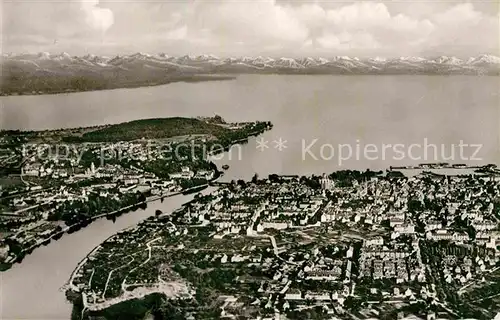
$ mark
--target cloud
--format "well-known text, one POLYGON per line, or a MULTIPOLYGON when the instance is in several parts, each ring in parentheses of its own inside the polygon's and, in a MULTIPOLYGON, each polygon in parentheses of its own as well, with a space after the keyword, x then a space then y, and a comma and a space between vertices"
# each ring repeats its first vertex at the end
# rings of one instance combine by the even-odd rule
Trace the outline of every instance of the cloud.
POLYGON ((30 2, 8 3, 9 8, 5 9, 4 38, 11 39, 12 47, 23 48, 40 46, 40 51, 53 51, 38 41, 24 46, 19 44, 30 39, 58 39, 60 43, 76 43, 82 39, 82 45, 65 49, 92 51, 111 50, 114 43, 118 54, 123 49, 181 54, 213 53, 220 55, 362 55, 367 56, 420 55, 475 55, 481 53, 499 54, 499 20, 498 11, 488 10, 476 3, 446 2, 419 2, 416 12, 408 8, 414 3, 372 2, 359 1, 343 2, 310 2, 263 0, 255 2, 236 0, 203 1, 197 0, 183 2, 166 0, 160 1, 129 2, 104 0, 74 0, 64 3, 43 1, 35 5, 30 2))
POLYGON ((172 30, 166 33, 165 39, 170 40, 181 40, 186 39, 187 33, 188 33, 187 26, 185 26, 185 25, 178 28, 172 30))
POLYGON ((337 34, 327 33, 318 38, 317 41, 322 48, 331 49, 336 49, 346 51, 352 49, 363 49, 372 50, 376 49, 380 47, 380 45, 371 34, 365 32, 351 33, 345 32, 337 34))
POLYGON ((183 17, 185 25, 189 26, 190 36, 200 38, 199 30, 210 30, 211 38, 206 41, 223 46, 239 45, 240 49, 244 45, 250 53, 265 48, 278 48, 284 51, 304 50, 304 54, 316 51, 337 50, 347 53, 351 50, 373 52, 382 49, 387 51, 404 47, 407 48, 423 44, 436 27, 428 18, 419 19, 403 14, 391 14, 386 4, 371 2, 357 2, 328 9, 317 3, 307 3, 299 5, 278 4, 273 0, 254 2, 230 0, 198 4, 192 9, 191 14, 183 17))
POLYGON ((248 1, 219 1, 199 6, 197 11, 194 14, 194 19, 192 22, 194 29, 209 29, 217 37, 213 40, 229 44, 242 41, 250 43, 267 45, 278 42, 289 43, 300 42, 306 40, 308 35, 308 29, 290 14, 290 12, 283 7, 275 4, 275 1, 268 0, 255 3, 248 1))
POLYGON ((427 19, 420 20, 401 14, 394 15, 390 13, 387 6, 383 3, 363 2, 359 2, 325 11, 325 16, 322 35, 316 40, 323 48, 337 49, 345 51, 352 49, 365 49, 372 52, 377 49, 382 48, 400 47, 407 46, 410 41, 420 41, 428 36, 434 28, 434 25, 427 19))
POLYGON ((433 16, 433 20, 437 23, 444 26, 449 26, 461 24, 467 24, 476 23, 483 19, 482 14, 474 9, 474 6, 470 3, 462 3, 464 4, 459 4, 441 13, 438 13, 433 16))
POLYGON ((477 11, 471 3, 465 3, 456 5, 442 12, 435 14, 429 18, 436 26, 435 30, 425 40, 421 45, 424 49, 433 48, 441 52, 450 51, 459 54, 465 55, 472 50, 477 54, 486 52, 498 55, 500 48, 500 19, 500 15, 487 15, 481 12, 477 11))
POLYGON ((328 22, 336 26, 341 26, 346 29, 375 27, 383 24, 390 20, 391 16, 385 4, 381 3, 365 2, 355 3, 341 7, 341 8, 327 11, 327 18, 328 22))
POLYGON ((114 21, 114 16, 113 11, 107 8, 98 7, 99 3, 99 0, 81 0, 81 10, 85 13, 86 17, 86 22, 90 27, 98 30, 102 32, 106 31, 113 25, 114 21))

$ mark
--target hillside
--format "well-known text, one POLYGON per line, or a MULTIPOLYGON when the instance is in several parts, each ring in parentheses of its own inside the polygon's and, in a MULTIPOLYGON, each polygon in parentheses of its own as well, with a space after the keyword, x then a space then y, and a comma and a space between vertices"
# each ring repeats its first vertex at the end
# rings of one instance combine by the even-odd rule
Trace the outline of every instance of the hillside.
POLYGON ((123 141, 128 141, 140 139, 161 139, 188 135, 203 134, 215 136, 220 136, 228 133, 230 130, 217 125, 208 123, 197 119, 187 118, 175 117, 173 118, 166 118, 144 119, 108 126, 97 130, 84 133, 80 139, 86 142, 100 142, 123 141))
POLYGON ((225 147, 230 145, 236 141, 248 138, 249 136, 258 134, 273 127, 270 122, 254 122, 240 123, 236 126, 232 127, 219 116, 209 118, 186 118, 182 117, 160 118, 142 119, 116 124, 77 128, 35 131, 4 130, 0 130, 0 137, 9 140, 13 146, 25 143, 55 143, 59 142, 76 143, 104 143, 145 139, 163 139, 195 135, 204 135, 212 137, 216 143, 225 147))
POLYGON ((361 59, 356 57, 336 56, 329 58, 318 58, 308 57, 299 59, 289 58, 254 57, 222 58, 209 55, 173 57, 163 54, 154 55, 141 53, 124 56, 109 57, 90 55, 81 57, 71 56, 66 53, 55 55, 41 53, 37 54, 2 54, 1 64, 2 72, 0 95, 57 93, 135 87, 157 85, 180 81, 201 81, 233 79, 230 75, 245 74, 285 74, 380 75, 418 74, 427 75, 500 75, 500 58, 492 55, 482 55, 465 59, 449 56, 443 56, 428 58, 419 57, 379 58, 369 58, 361 59))

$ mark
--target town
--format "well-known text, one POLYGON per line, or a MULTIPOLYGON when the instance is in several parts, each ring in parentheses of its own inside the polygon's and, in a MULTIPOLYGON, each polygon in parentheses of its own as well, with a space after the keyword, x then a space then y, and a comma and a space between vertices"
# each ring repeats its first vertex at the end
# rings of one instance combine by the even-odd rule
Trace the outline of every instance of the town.
POLYGON ((450 176, 427 171, 409 177, 393 170, 379 171, 339 171, 319 176, 287 176, 271 175, 262 179, 256 175, 251 181, 238 180, 225 184, 208 195, 196 195, 195 199, 174 212, 160 212, 135 226, 111 237, 91 252, 75 269, 67 284, 67 296, 74 304, 74 313, 82 319, 99 316, 116 317, 125 311, 128 319, 143 319, 146 314, 152 314, 155 318, 204 319, 211 318, 244 319, 369 319, 395 319, 413 316, 423 319, 450 319, 463 318, 492 319, 498 311, 500 295, 499 223, 500 213, 500 172, 493 164, 473 171, 469 174, 450 176))
POLYGON ((113 220, 125 213, 147 207, 148 202, 183 193, 195 192, 208 186, 209 182, 215 181, 222 173, 210 159, 213 155, 223 152, 236 143, 243 143, 250 135, 257 135, 273 126, 268 122, 257 122, 227 124, 219 115, 211 118, 188 119, 182 118, 153 119, 136 121, 129 123, 88 128, 31 132, 0 132, 0 210, 0 272, 9 269, 13 263, 22 262, 23 258, 41 245, 47 245, 53 240, 57 240, 65 233, 75 232, 97 219, 104 217, 113 220))

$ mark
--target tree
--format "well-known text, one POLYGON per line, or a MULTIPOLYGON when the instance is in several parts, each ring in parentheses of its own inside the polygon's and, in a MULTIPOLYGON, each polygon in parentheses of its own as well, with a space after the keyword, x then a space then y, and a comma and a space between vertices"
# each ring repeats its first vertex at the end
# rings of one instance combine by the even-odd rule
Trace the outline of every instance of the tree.
POLYGON ((271 182, 280 182, 280 179, 278 175, 276 174, 270 174, 268 177, 271 182))
POLYGON ((238 185, 244 188, 246 187, 246 184, 244 180, 239 179, 237 182, 238 185))
POLYGON ((251 181, 253 182, 251 183, 257 183, 258 181, 258 174, 256 173, 255 172, 254 176, 253 176, 251 181))

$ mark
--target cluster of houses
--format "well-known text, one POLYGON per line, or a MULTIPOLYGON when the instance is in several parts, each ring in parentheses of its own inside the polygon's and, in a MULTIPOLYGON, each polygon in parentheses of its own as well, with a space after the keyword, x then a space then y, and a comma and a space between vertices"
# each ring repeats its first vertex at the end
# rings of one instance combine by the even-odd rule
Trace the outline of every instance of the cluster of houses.
POLYGON ((463 257, 458 257, 454 255, 447 255, 441 262, 443 272, 444 276, 444 280, 448 283, 456 282, 462 285, 489 269, 493 268, 498 261, 498 257, 485 256, 483 257, 477 256, 473 258, 467 256, 463 257))
MULTIPOLYGON (((176 236, 197 234, 206 227, 209 231, 210 248, 190 250, 190 241, 170 245, 177 250, 184 250, 185 254, 197 254, 206 265, 221 264, 226 268, 248 268, 268 278, 237 277, 236 281, 248 285, 257 283, 257 294, 251 303, 235 295, 225 297, 221 312, 226 315, 237 314, 242 307, 261 308, 278 314, 318 305, 331 314, 344 310, 346 299, 357 296, 357 287, 368 286, 369 292, 375 295, 381 293, 385 302, 416 302, 419 298, 437 297, 421 255, 422 242, 443 241, 454 245, 471 247, 480 246, 497 250, 498 212, 495 203, 500 194, 500 190, 496 181, 483 177, 444 177, 420 175, 408 178, 391 180, 378 177, 354 183, 351 187, 339 186, 331 178, 323 177, 320 181, 321 189, 312 188, 294 178, 284 178, 279 182, 268 179, 256 183, 236 184, 217 190, 210 195, 188 204, 176 215, 180 230, 171 222, 150 221, 142 224, 151 228, 130 240, 119 240, 121 245, 135 245, 147 251, 143 243, 156 237, 159 230, 167 230, 176 236), (357 232, 357 239, 346 241, 346 233, 357 232), (241 241, 245 247, 239 251, 232 244, 241 241), (322 242, 315 238, 319 233, 325 237, 322 242), (315 290, 310 283, 321 283, 315 290), (257 248, 251 244, 257 241, 261 243, 257 248)), ((465 285, 498 264, 498 255, 471 258, 449 255, 441 263, 445 282, 465 285)), ((194 177, 195 173, 184 167, 178 177, 194 177)))
POLYGON ((374 280, 385 279, 391 280, 398 284, 416 281, 421 283, 425 282, 425 267, 422 263, 417 254, 418 248, 418 243, 414 242, 410 245, 399 243, 395 243, 392 239, 388 244, 384 244, 384 239, 380 236, 371 239, 367 239, 364 243, 359 260, 360 264, 360 277, 368 277, 374 280))
POLYGON ((281 184, 269 182, 265 185, 249 185, 244 188, 235 190, 227 189, 222 189, 212 193, 212 199, 207 203, 192 205, 192 209, 188 209, 184 218, 188 221, 213 225, 216 229, 215 237, 222 237, 228 234, 237 234, 244 231, 248 235, 256 235, 270 229, 279 230, 312 224, 312 219, 320 212, 320 208, 327 203, 327 199, 320 191, 316 191, 306 187, 297 181, 281 184))
MULTIPOLYGON (((30 247, 42 242, 52 235, 51 231, 36 233, 37 227, 42 224, 54 232, 59 229, 59 224, 52 221, 51 216, 61 206, 68 203, 87 203, 91 197, 105 198, 109 200, 119 202, 123 195, 140 192, 145 195, 158 198, 181 192, 182 188, 178 179, 190 179, 195 178, 212 179, 216 173, 212 170, 194 170, 189 167, 182 167, 181 173, 174 173, 167 179, 160 179, 153 173, 131 166, 126 168, 118 164, 110 163, 98 166, 93 162, 86 168, 82 166, 74 159, 60 159, 55 156, 40 157, 35 154, 27 157, 21 169, 21 177, 23 184, 8 192, 8 204, 0 214, 3 218, 0 224, 9 223, 9 235, 25 247, 30 247), (40 185, 40 181, 47 181, 48 183, 40 185), (59 183, 54 183, 53 179, 58 179, 59 183)), ((16 256, 9 253, 7 246, 3 246, 5 239, 0 239, 0 245, 7 254, 0 255, 0 261, 16 261, 16 256)), ((97 216, 107 212, 96 212, 97 216)))

